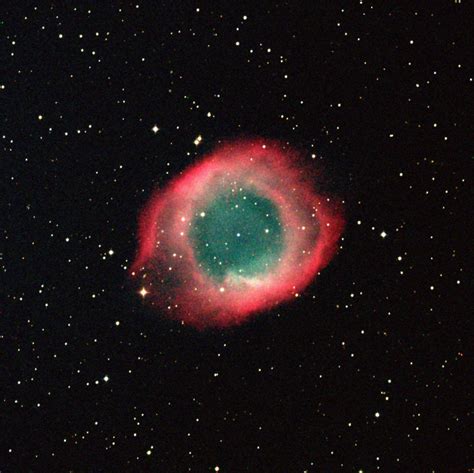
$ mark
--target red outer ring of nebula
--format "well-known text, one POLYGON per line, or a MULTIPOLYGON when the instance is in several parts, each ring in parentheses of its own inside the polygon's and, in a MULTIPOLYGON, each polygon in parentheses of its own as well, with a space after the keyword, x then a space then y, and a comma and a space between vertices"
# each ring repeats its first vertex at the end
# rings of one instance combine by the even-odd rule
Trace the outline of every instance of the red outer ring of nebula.
POLYGON ((252 314, 269 309, 298 295, 329 262, 337 250, 337 243, 344 227, 341 206, 335 201, 316 192, 314 166, 309 167, 297 152, 276 141, 257 139, 227 142, 187 169, 164 188, 155 192, 140 214, 138 235, 139 245, 136 257, 130 269, 130 274, 146 291, 146 301, 170 317, 199 328, 235 325, 245 321, 252 314), (223 283, 218 284, 207 276, 198 266, 188 234, 191 222, 199 212, 221 190, 236 183, 242 187, 251 187, 261 195, 270 199, 277 206, 285 233, 284 250, 279 263, 267 273, 251 278, 229 275, 223 283))

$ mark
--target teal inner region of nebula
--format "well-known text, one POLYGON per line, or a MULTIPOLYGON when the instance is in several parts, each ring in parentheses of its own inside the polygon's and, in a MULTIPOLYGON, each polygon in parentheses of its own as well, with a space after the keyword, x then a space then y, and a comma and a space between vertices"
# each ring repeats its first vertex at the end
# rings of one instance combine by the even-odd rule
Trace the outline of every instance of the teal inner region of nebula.
POLYGON ((198 265, 206 274, 217 282, 221 282, 228 276, 254 277, 269 271, 277 264, 284 250, 284 231, 278 209, 271 200, 256 193, 255 191, 243 188, 235 188, 225 192, 221 192, 204 208, 199 208, 192 222, 189 235, 198 265))

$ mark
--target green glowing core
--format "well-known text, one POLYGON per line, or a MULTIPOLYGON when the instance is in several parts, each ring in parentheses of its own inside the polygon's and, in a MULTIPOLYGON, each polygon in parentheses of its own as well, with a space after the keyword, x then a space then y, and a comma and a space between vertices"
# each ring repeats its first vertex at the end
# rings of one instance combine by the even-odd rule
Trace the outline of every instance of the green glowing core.
POLYGON ((283 230, 278 209, 271 200, 261 196, 251 190, 241 188, 218 194, 214 200, 204 208, 199 209, 191 223, 190 238, 198 264, 210 277, 217 281, 221 281, 228 275, 247 277, 253 277, 265 273, 277 264, 282 253, 284 244, 283 230))

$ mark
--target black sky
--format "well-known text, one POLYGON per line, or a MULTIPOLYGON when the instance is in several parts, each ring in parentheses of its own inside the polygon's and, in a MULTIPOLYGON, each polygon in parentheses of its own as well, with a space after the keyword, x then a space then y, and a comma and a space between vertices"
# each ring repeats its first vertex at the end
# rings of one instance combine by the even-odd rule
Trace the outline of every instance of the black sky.
POLYGON ((467 0, 404 4, 360 2, 142 2, 3 2, 0 17, 0 206, 0 472, 268 472, 472 472, 472 364, 468 355, 472 310, 471 244, 473 128, 472 3, 467 0), (347 225, 338 255, 299 299, 226 331, 197 332, 150 310, 126 277, 136 250, 137 214, 151 194, 224 139, 257 136, 279 139, 303 151, 324 174, 326 190, 344 199, 347 225))

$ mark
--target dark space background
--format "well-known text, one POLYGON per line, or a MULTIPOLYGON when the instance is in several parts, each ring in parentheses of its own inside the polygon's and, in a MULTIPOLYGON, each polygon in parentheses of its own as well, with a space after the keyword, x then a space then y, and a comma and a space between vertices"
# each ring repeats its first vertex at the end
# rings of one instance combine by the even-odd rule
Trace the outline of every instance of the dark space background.
POLYGON ((469 354, 472 316, 471 251, 473 126, 472 2, 378 2, 154 1, 60 2, 7 0, 0 5, 0 389, 0 472, 283 472, 472 472, 472 363, 469 354), (256 136, 276 138, 303 150, 318 169, 324 169, 326 189, 345 201, 347 225, 338 255, 299 299, 228 330, 199 332, 166 319, 149 309, 127 278, 127 269, 136 253, 136 216, 157 185, 161 187, 223 139, 256 136))

